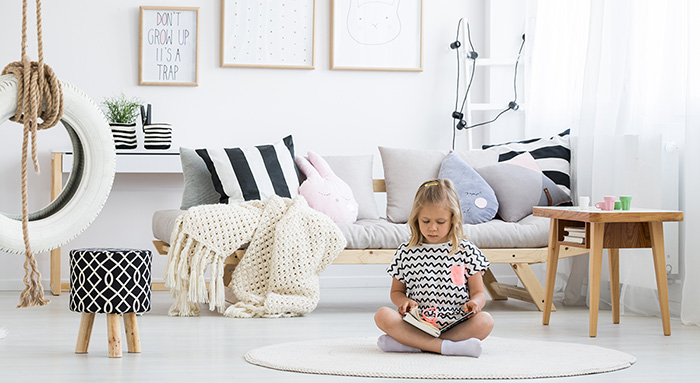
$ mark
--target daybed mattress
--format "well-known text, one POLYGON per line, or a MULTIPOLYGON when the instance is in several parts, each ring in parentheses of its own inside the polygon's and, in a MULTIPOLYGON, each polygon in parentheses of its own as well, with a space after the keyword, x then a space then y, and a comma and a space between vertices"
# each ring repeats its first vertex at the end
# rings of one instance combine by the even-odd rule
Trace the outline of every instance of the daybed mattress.
MULTIPOLYGON (((494 220, 476 225, 464 224, 464 234, 479 247, 486 248, 536 248, 548 246, 549 219, 530 215, 515 223, 494 220)), ((397 224, 382 220, 364 219, 351 224, 338 224, 347 241, 347 249, 386 249, 397 248, 402 242, 409 240, 410 232, 408 224, 397 224)), ((174 227, 177 217, 186 212, 178 209, 156 211, 153 216, 152 223, 152 229, 155 238, 166 243, 170 243, 170 236, 174 227)))

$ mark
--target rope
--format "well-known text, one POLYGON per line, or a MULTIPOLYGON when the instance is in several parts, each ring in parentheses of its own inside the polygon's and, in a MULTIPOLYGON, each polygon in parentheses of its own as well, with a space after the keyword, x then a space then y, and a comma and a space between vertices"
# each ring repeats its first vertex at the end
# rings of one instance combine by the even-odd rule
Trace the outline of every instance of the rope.
POLYGON ((43 306, 49 302, 44 296, 43 289, 40 283, 41 277, 30 243, 28 227, 29 219, 28 205, 27 178, 28 145, 31 141, 31 154, 35 172, 39 174, 39 165, 37 151, 37 130, 47 129, 54 126, 59 122, 63 112, 63 101, 61 85, 51 68, 44 64, 42 34, 41 1, 36 0, 37 38, 39 62, 30 62, 27 52, 27 0, 23 0, 22 15, 22 34, 21 61, 11 63, 4 68, 2 74, 14 74, 18 79, 18 93, 16 113, 10 120, 24 125, 21 165, 22 227, 26 258, 24 263, 25 275, 24 280, 25 288, 21 293, 18 307, 43 306), (42 122, 38 123, 39 118, 42 122))

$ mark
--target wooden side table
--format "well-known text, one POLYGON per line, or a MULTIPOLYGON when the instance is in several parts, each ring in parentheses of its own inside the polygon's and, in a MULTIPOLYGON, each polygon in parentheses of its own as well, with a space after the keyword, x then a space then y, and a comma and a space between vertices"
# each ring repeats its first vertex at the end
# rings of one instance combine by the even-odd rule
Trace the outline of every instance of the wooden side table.
POLYGON ((542 323, 548 326, 549 322, 560 246, 562 245, 586 248, 590 250, 589 265, 589 336, 593 337, 597 336, 597 329, 603 248, 609 249, 610 276, 613 323, 619 323, 619 248, 651 248, 652 252, 664 335, 671 335, 670 324, 663 230, 663 222, 683 220, 683 212, 645 209, 635 209, 627 211, 603 211, 591 208, 583 209, 576 207, 533 207, 534 216, 547 217, 551 219, 544 307, 542 323), (581 227, 586 231, 584 244, 574 244, 563 241, 565 227, 581 227))

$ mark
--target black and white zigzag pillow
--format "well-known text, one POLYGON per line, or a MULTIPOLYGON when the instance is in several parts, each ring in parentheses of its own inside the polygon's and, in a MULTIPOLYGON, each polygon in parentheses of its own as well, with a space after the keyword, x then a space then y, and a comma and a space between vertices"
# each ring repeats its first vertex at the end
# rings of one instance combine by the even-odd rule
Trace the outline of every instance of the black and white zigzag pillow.
POLYGON ((506 161, 524 152, 529 152, 533 157, 544 174, 560 187, 569 195, 571 186, 570 173, 571 152, 570 147, 570 130, 568 129, 563 132, 555 136, 547 138, 537 138, 514 142, 510 142, 499 144, 483 145, 481 149, 488 150, 495 150, 499 155, 499 162, 506 161))
POLYGON ((217 148, 195 149, 196 153, 202 158, 211 174, 214 187, 220 196, 220 202, 229 204, 252 200, 265 200, 274 195, 290 198, 294 198, 298 194, 299 180, 294 160, 293 140, 291 135, 274 144, 244 148, 217 148))

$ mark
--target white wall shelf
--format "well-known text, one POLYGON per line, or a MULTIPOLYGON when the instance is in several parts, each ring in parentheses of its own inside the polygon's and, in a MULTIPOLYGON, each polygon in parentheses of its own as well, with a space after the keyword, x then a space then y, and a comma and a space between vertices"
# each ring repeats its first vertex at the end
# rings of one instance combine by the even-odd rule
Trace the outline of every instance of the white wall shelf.
MULTIPOLYGON (((131 151, 117 151, 115 173, 182 173, 181 162, 179 156, 179 152, 173 151, 142 151, 135 150, 131 151)), ((69 173, 72 169, 74 157, 72 151, 59 151, 56 153, 62 153, 62 173, 69 173)))
MULTIPOLYGON (((123 151, 118 150, 116 154, 116 162, 115 173, 168 174, 175 174, 182 173, 181 163, 178 151, 141 151, 137 150, 123 151)), ((53 150, 51 157, 51 201, 58 197, 63 187, 63 173, 71 173, 74 160, 73 150, 53 150)), ((50 270, 50 284, 51 292, 55 295, 60 295, 61 291, 69 291, 69 283, 61 283, 61 246, 51 251, 50 270)))

